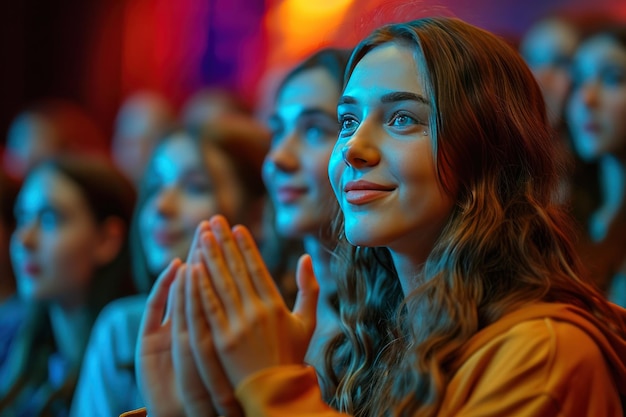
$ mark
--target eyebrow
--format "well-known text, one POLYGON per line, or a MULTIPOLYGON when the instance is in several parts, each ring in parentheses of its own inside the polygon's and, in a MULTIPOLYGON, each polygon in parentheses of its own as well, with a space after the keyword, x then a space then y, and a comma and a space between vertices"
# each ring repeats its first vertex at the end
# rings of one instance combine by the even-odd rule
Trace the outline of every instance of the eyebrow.
MULTIPOLYGON (((429 101, 422 95, 410 92, 394 92, 383 95, 380 99, 381 103, 390 103, 402 101, 416 101, 426 105, 430 105, 429 101)), ((349 96, 342 96, 339 100, 338 105, 349 104, 356 104, 357 100, 353 97, 349 96)))
MULTIPOLYGON (((336 115, 322 108, 318 107, 313 107, 311 108, 307 108, 303 110, 298 114, 298 118, 304 117, 308 117, 323 116, 328 118, 335 119, 336 115)), ((282 120, 278 114, 274 113, 275 114, 270 115, 268 119, 270 121, 276 121, 280 122, 282 120)))

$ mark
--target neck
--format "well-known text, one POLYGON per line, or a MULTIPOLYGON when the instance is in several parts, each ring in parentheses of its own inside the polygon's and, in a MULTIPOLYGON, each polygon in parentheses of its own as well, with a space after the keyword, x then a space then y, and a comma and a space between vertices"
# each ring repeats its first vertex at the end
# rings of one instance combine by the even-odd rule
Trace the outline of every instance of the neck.
POLYGON ((331 274, 330 267, 330 262, 331 254, 327 245, 319 237, 308 236, 303 239, 304 248, 306 252, 312 257, 313 269, 319 284, 321 294, 328 294, 336 292, 336 284, 334 279, 331 274))
POLYGON ((414 256, 416 255, 402 252, 394 251, 390 249, 390 251, 394 266, 398 275, 404 296, 407 296, 418 284, 423 267, 427 257, 425 256, 414 256))
POLYGON ((600 160, 599 171, 601 186, 601 194, 603 202, 602 204, 603 208, 610 209, 616 213, 623 211, 626 206, 626 165, 623 161, 611 155, 609 155, 600 160))
POLYGON ((79 366, 85 348, 87 343, 91 326, 91 317, 85 307, 77 308, 65 308, 58 304, 54 304, 49 307, 49 314, 56 344, 62 357, 69 361, 73 365, 79 366))
POLYGON ((599 161, 599 173, 601 202, 600 206, 594 215, 591 221, 591 234, 594 240, 600 241, 605 237, 615 220, 626 214, 626 166, 622 160, 612 155, 607 155, 599 161))

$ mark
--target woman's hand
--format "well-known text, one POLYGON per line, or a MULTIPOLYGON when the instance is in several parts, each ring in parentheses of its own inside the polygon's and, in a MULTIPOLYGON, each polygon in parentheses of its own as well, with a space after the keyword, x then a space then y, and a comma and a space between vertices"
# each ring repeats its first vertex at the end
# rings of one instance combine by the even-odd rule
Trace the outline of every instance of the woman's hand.
POLYGON ((175 280, 181 281, 184 275, 186 267, 176 258, 161 274, 155 283, 148 298, 139 333, 136 354, 136 375, 141 394, 150 416, 160 416, 171 417, 184 415, 183 408, 176 394, 174 382, 174 370, 172 360, 172 354, 170 308, 166 308, 170 287, 175 280))
POLYGON ((242 380, 254 373, 269 367, 292 364, 302 364, 315 325, 317 300, 319 289, 313 273, 310 256, 306 255, 300 259, 297 272, 298 294, 293 313, 287 309, 280 294, 267 270, 250 233, 243 226, 235 226, 232 231, 223 216, 215 216, 210 221, 210 230, 201 234, 201 248, 206 269, 199 270, 203 278, 200 282, 203 311, 212 333, 215 348, 232 386, 236 387, 242 380))
POLYGON ((174 295, 170 297, 172 301, 171 309, 172 313, 171 339, 172 343, 172 360, 174 371, 176 393, 181 402, 187 417, 198 416, 217 416, 213 404, 210 393, 205 387, 196 366, 193 355, 186 317, 185 291, 194 274, 194 270, 198 268, 199 264, 190 264, 186 270, 184 276, 174 282, 171 291, 174 295))
MULTIPOLYGON (((186 300, 185 309, 186 321, 184 325, 188 330, 189 344, 193 358, 191 371, 195 374, 193 383, 198 384, 194 381, 199 377, 201 381, 198 385, 208 392, 211 404, 220 416, 233 417, 239 417, 244 415, 242 410, 234 395, 232 386, 223 369, 214 346, 211 330, 202 310, 200 280, 206 276, 205 266, 200 263, 195 263, 185 281, 185 296, 186 300)), ((203 415, 194 412, 186 407, 188 417, 192 415, 203 415)), ((183 374, 176 380, 190 381, 183 374)))

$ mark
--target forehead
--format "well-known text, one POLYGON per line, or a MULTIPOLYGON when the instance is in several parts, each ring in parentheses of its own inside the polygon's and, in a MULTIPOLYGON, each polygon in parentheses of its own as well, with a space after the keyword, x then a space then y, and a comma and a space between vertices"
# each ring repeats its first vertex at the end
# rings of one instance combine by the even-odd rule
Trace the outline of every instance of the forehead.
POLYGON ((201 166, 201 159, 199 150, 192 138, 184 134, 174 134, 166 139, 159 145, 155 151, 152 162, 152 169, 158 173, 163 175, 169 173, 178 172, 186 168, 197 167, 201 166))
POLYGON ((343 95, 359 97, 364 95, 371 96, 379 96, 394 91, 402 91, 411 92, 423 95, 425 90, 422 80, 421 73, 415 59, 415 53, 412 48, 394 43, 389 43, 374 48, 370 51, 359 61, 351 74, 343 95))
POLYGON ((44 205, 54 204, 72 207, 80 207, 83 203, 83 198, 82 193, 78 185, 65 175, 54 169, 49 167, 43 167, 33 171, 26 179, 18 197, 18 201, 22 210, 35 210, 44 205))
POLYGON ((575 56, 574 63, 578 69, 591 69, 600 67, 609 64, 626 65, 626 46, 622 45, 614 39, 609 36, 601 35, 589 39, 580 46, 575 56))
POLYGON ((293 110, 311 108, 326 108, 334 111, 340 91, 339 90, 339 82, 333 77, 329 71, 320 67, 305 70, 297 74, 284 85, 277 98, 276 105, 276 109, 277 113, 282 114, 289 110, 293 110))

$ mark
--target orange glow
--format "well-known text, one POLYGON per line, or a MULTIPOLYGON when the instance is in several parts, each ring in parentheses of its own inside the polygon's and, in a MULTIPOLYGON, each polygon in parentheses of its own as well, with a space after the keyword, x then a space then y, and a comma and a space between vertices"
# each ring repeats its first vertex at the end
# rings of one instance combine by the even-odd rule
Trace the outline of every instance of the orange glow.
POLYGON ((356 0, 284 0, 275 3, 268 11, 266 18, 266 25, 267 31, 270 35, 270 44, 273 48, 268 59, 269 66, 284 66, 297 61, 320 47, 330 43, 343 21, 345 14, 356 0))

